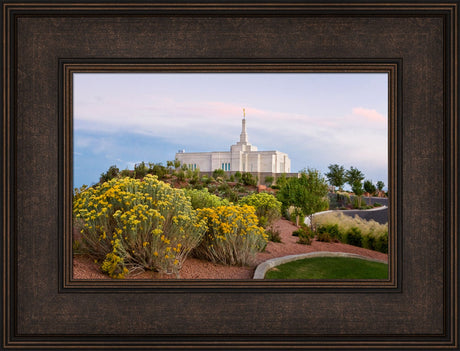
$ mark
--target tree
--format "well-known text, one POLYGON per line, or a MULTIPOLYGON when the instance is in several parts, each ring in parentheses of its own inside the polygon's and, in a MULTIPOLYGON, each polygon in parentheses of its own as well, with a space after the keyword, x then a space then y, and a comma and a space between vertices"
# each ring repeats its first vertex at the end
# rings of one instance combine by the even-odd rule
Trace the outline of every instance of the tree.
POLYGON ((176 158, 175 160, 171 161, 167 161, 167 166, 168 170, 171 174, 175 171, 179 169, 181 165, 181 162, 176 158))
POLYGON ((346 173, 345 177, 347 182, 351 187, 353 192, 358 198, 358 207, 361 207, 361 197, 364 192, 364 190, 362 186, 362 182, 364 178, 364 176, 362 172, 357 169, 351 166, 350 170, 347 170, 346 173))
POLYGON ((286 183, 281 187, 277 195, 277 197, 283 205, 283 209, 285 210, 291 206, 295 207, 296 219, 296 225, 299 226, 299 219, 300 215, 306 216, 310 216, 310 222, 312 226, 312 217, 313 213, 321 211, 328 207, 328 198, 327 200, 328 186, 326 180, 316 169, 309 169, 301 171, 300 179, 292 177, 287 179, 286 183))
POLYGON ((348 169, 345 174, 345 179, 348 184, 352 187, 354 186, 352 185, 359 182, 360 183, 363 181, 364 177, 363 173, 357 169, 352 166, 349 171, 348 169))
POLYGON ((132 175, 131 171, 127 168, 123 170, 119 173, 121 177, 130 177, 132 175))
POLYGON ((368 180, 364 181, 364 190, 370 194, 371 195, 373 195, 376 191, 376 187, 372 182, 371 180, 368 180))
POLYGON ((271 187, 275 189, 280 189, 286 184, 287 180, 287 178, 285 174, 283 172, 280 176, 275 179, 275 185, 272 184, 271 187))
POLYGON ((368 180, 364 181, 364 189, 368 194, 369 192, 369 206, 370 204, 370 196, 374 195, 374 194, 376 191, 376 187, 372 182, 371 180, 368 180))
POLYGON ((164 178, 167 173, 167 168, 160 163, 149 163, 149 168, 148 173, 155 175, 157 175, 160 180, 164 178))
POLYGON ((345 174, 345 170, 343 166, 339 166, 338 164, 332 164, 328 166, 329 170, 329 172, 325 174, 328 179, 330 185, 335 186, 333 187, 338 187, 341 192, 343 189, 343 185, 344 185, 346 181, 345 174))
POLYGON ((119 172, 119 170, 117 166, 115 165, 113 165, 109 167, 109 168, 106 173, 101 173, 99 182, 102 183, 110 180, 118 176, 119 172))
POLYGON ((136 164, 135 163, 134 170, 134 177, 137 179, 141 179, 145 177, 145 176, 148 172, 149 168, 146 166, 144 161, 140 162, 142 163, 136 164))
POLYGON ((165 163, 167 164, 167 168, 170 174, 171 172, 171 175, 174 169, 174 161, 169 160, 165 163))
POLYGON ((278 200, 282 203, 282 212, 285 213, 290 206, 294 207, 296 218, 296 225, 299 226, 299 218, 301 214, 301 205, 307 200, 303 197, 306 197, 305 193, 300 184, 299 180, 296 178, 289 178, 281 187, 276 196, 278 200))
POLYGON ((378 181, 376 184, 378 190, 381 191, 382 191, 385 185, 383 181, 378 181))
POLYGON ((361 207, 361 200, 362 200, 361 196, 363 195, 364 191, 363 187, 361 182, 355 182, 354 184, 353 182, 352 189, 353 193, 357 196, 358 202, 358 207, 361 207))

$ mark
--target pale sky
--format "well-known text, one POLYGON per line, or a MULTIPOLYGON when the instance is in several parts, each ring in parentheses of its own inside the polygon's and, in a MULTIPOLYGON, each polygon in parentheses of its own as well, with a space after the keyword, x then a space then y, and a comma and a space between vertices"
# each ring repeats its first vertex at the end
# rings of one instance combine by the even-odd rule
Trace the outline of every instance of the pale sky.
POLYGON ((76 73, 74 79, 74 187, 98 182, 100 175, 112 165, 117 165, 119 169, 133 169, 133 165, 142 161, 156 163, 174 159, 175 153, 180 149, 190 152, 211 151, 229 151, 231 145, 239 140, 244 107, 246 111, 248 141, 260 150, 276 150, 287 153, 291 160, 291 171, 295 172, 307 167, 316 168, 324 174, 328 171, 328 165, 337 163, 348 169, 352 166, 362 171, 368 180, 388 182, 388 76, 384 73, 157 73, 76 73))

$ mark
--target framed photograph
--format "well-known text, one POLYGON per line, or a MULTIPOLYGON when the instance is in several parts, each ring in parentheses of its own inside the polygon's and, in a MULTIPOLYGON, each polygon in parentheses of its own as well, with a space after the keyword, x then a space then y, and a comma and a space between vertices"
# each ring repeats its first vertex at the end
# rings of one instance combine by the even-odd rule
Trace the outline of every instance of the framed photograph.
MULTIPOLYGON (((276 65, 278 72, 260 72, 263 66, 248 63, 247 72, 211 72, 214 64, 208 63, 205 73, 202 66, 189 65, 195 72, 161 72, 153 65, 140 67, 151 72, 117 72, 124 64, 86 68, 81 73, 82 64, 66 63, 66 80, 70 80, 72 92, 67 93, 74 111, 64 119, 73 121, 73 179, 72 278, 79 280, 115 278, 142 279, 250 279, 263 277, 269 266, 279 265, 289 259, 323 255, 307 262, 352 262, 360 257, 363 268, 351 268, 343 277, 365 280, 349 282, 355 285, 375 286, 369 279, 395 280, 394 273, 389 278, 388 255, 388 198, 384 188, 388 181, 388 131, 389 87, 395 83, 395 66, 350 67, 342 73, 337 65, 324 65, 317 70, 313 64, 297 64, 297 69, 276 65), (180 199, 180 206, 172 200, 167 206, 159 205, 158 198, 180 193, 191 200, 180 199), (334 168, 338 173, 335 190, 324 174, 331 178, 334 168), (178 213, 187 213, 187 223, 173 222, 178 213), (310 191, 297 200, 300 191, 290 191, 297 185, 310 191), (345 178, 358 175, 359 186, 351 187, 354 181, 345 178), (123 258, 113 263, 114 243, 118 245, 116 257, 123 258), (301 214, 311 225, 299 226, 301 214), (375 186, 371 179, 381 179, 380 192, 375 186), (336 232, 329 234, 326 229, 336 224, 336 232), (325 232, 314 241, 314 230, 325 232), (368 195, 363 197, 365 173, 368 195), (147 185, 149 196, 138 188, 147 185), (252 101, 254 105, 244 108, 238 106, 252 101), (359 255, 349 261, 342 255, 359 255), (199 226, 203 218, 208 230, 199 226), (253 213, 242 205, 254 206, 253 213), (151 220, 162 215, 164 220, 151 220)), ((329 275, 315 270, 315 275, 297 277, 326 279, 329 275)), ((393 237, 391 255, 396 252, 393 237)), ((395 123, 397 117, 392 113, 391 123, 395 123)), ((335 280, 341 277, 331 273, 335 280)))
MULTIPOLYGON (((227 3, 72 2, 36 2, 20 3, 4 1, 2 7, 4 45, 2 58, 3 90, 2 275, 3 349, 358 349, 458 349, 458 67, 458 2, 435 4, 411 1, 397 3, 369 2, 227 3), (148 236, 138 242, 130 241, 129 233, 143 225, 139 199, 124 198, 111 223, 130 213, 137 215, 107 232, 95 219, 97 214, 111 209, 94 208, 93 198, 86 198, 84 183, 101 192, 104 182, 136 182, 143 178, 162 187, 199 192, 202 187, 226 194, 228 202, 242 201, 250 187, 261 189, 281 176, 298 178, 312 166, 325 174, 328 165, 343 163, 361 168, 368 176, 385 182, 388 193, 387 274, 384 279, 251 279, 254 268, 227 276, 222 271, 209 275, 180 273, 189 243, 179 238, 184 225, 199 224, 188 217, 177 229, 177 239, 165 236, 165 225, 150 226, 148 236), (93 235, 95 249, 108 244, 78 262, 81 244, 88 253, 89 241, 80 244, 79 235, 93 235), (145 266, 175 279, 146 274, 139 279, 114 279, 135 273, 145 266), (377 169, 376 155, 384 161, 383 175, 377 169), (299 113, 307 105, 317 105, 315 112, 299 113), (118 264, 122 249, 128 258, 123 266, 118 264), (341 116, 340 123, 327 116, 332 113, 341 116), (95 271, 82 271, 82 265, 96 267, 95 271), (353 154, 365 155, 353 164, 353 154), (236 179, 244 173, 248 184, 236 179), (378 84, 369 77, 384 77, 378 84), (383 124, 383 134, 374 133, 383 124)), ((188 211, 202 213, 174 192, 178 206, 177 221, 188 211)), ((208 244, 195 254, 217 261, 223 256, 208 244)), ((249 256, 253 265, 272 257, 263 252, 249 256)))

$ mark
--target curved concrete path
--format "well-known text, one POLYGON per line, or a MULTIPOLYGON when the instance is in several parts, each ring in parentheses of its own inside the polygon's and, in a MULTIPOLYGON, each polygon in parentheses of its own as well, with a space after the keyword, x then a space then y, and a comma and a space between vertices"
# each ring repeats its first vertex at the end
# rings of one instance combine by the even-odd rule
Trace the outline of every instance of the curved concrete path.
POLYGON ((355 254, 350 253, 338 252, 334 252, 321 251, 317 252, 314 252, 302 254, 292 255, 270 259, 258 265, 256 269, 254 274, 253 279, 264 279, 267 271, 272 268, 282 264, 297 260, 306 258, 321 257, 341 257, 356 258, 365 260, 370 261, 383 263, 387 264, 387 261, 375 259, 355 254))

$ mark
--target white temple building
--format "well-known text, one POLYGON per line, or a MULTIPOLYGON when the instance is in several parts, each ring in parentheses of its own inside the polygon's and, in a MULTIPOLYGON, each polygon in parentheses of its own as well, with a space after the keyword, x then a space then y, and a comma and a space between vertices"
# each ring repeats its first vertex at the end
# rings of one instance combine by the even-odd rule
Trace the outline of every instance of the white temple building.
POLYGON ((240 136, 240 140, 235 144, 230 146, 230 151, 204 152, 186 152, 182 150, 175 154, 175 158, 181 162, 181 164, 185 164, 191 169, 198 169, 202 172, 211 172, 217 169, 222 169, 225 171, 233 173, 237 171, 243 172, 280 174, 281 173, 290 173, 291 162, 287 154, 279 151, 258 151, 258 148, 248 142, 248 136, 246 130, 245 113, 242 120, 242 130, 240 136))

